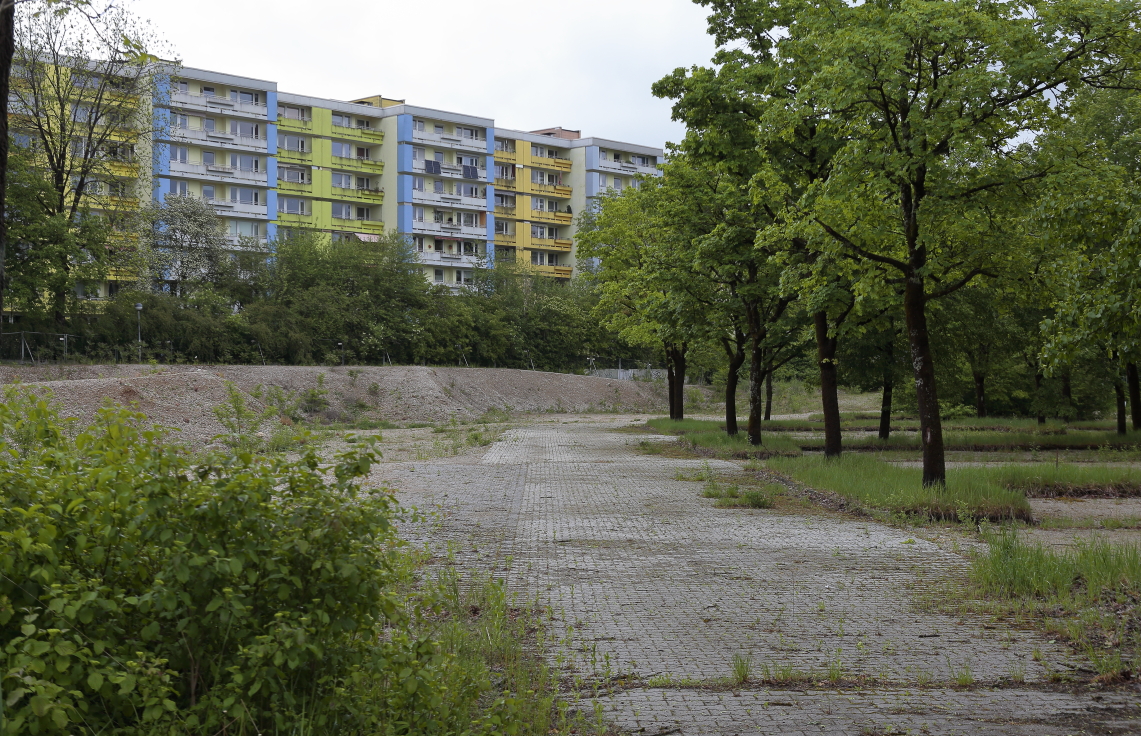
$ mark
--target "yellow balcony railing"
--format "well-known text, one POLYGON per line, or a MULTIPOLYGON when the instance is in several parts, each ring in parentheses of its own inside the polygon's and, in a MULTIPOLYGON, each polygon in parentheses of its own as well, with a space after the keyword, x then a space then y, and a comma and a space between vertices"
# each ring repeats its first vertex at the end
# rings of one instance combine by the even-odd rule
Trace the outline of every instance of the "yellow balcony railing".
POLYGON ((566 172, 570 171, 572 165, 570 159, 560 158, 554 158, 533 156, 531 160, 533 166, 537 168, 545 168, 555 170, 562 172, 566 172))
POLYGON ((495 178, 495 188, 510 190, 514 191, 517 187, 517 179, 513 179, 495 178))
POLYGON ((494 153, 494 157, 495 161, 503 163, 515 163, 517 160, 517 153, 513 151, 506 151, 496 150, 494 153))
POLYGON ((535 182, 531 182, 531 191, 538 193, 548 194, 560 197, 570 197, 572 193, 572 188, 568 186, 543 184, 535 182))
POLYGON ((499 216, 514 217, 516 216, 516 207, 496 206, 495 209, 495 215, 499 216))

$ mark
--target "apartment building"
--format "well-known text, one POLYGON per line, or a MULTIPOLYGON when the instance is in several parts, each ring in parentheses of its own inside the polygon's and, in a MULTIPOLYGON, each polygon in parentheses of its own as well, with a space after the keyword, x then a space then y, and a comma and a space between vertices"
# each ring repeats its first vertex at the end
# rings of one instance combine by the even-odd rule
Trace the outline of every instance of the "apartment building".
POLYGON ((567 280, 575 274, 574 217, 604 190, 637 185, 639 175, 658 175, 662 149, 590 137, 563 128, 523 131, 496 127, 494 119, 415 106, 378 95, 342 101, 278 91, 277 83, 184 67, 169 79, 169 99, 155 105, 169 120, 156 141, 154 197, 195 196, 213 204, 224 221, 230 242, 272 247, 274 241, 300 231, 318 231, 336 238, 376 239, 391 228, 408 237, 428 281, 457 289, 472 282, 475 269, 506 259, 532 268, 536 273, 567 280))

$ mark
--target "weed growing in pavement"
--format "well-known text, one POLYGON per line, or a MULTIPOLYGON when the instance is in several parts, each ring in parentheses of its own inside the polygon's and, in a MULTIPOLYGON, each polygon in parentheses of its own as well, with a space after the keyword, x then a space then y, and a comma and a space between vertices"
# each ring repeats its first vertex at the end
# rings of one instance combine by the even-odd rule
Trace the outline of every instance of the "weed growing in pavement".
POLYGON ((750 658, 739 654, 735 654, 732 659, 731 667, 733 681, 739 685, 747 683, 750 680, 752 672, 752 664, 750 658))
POLYGON ((1026 667, 1024 663, 1018 662, 1013 662, 1008 667, 1008 676, 1011 681, 1017 683, 1024 683, 1026 676, 1026 667))
POLYGON ((841 649, 836 649, 836 657, 828 663, 827 678, 830 683, 835 684, 839 683, 843 678, 843 665, 840 657, 841 649))
POLYGON ((918 670, 916 673, 916 682, 919 687, 928 687, 934 682, 934 676, 929 670, 918 670))
POLYGON ((956 668, 948 661, 948 666, 953 680, 956 686, 964 688, 969 687, 974 684, 975 679, 974 674, 969 661, 964 661, 960 667, 956 668))

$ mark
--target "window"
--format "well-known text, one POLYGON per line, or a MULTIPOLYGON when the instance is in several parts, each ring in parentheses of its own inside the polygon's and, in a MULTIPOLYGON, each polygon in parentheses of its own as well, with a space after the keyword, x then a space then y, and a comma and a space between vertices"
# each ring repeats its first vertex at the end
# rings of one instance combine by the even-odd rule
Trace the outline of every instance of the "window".
POLYGON ((300 152, 305 152, 309 150, 306 139, 298 136, 285 135, 280 137, 281 143, 281 147, 285 150, 300 152))
POLYGON ((353 208, 351 204, 334 202, 332 205, 332 217, 335 219, 344 219, 346 220, 353 219, 353 208))
POLYGON ((502 139, 496 138, 494 142, 494 150, 512 153, 515 153, 515 142, 512 140, 502 139))
POLYGON ((621 159, 621 154, 617 152, 616 151, 613 155, 613 160, 616 162, 621 162, 622 158, 621 159))
POLYGON ((230 121, 230 133, 236 136, 246 138, 260 138, 260 127, 258 124, 241 121, 230 121))
POLYGON ((202 198, 205 200, 209 200, 211 201, 215 199, 215 187, 212 185, 202 185, 202 198))
POLYGON ((515 169, 514 165, 506 164, 494 164, 494 174, 495 178, 506 179, 515 179, 515 169))
POLYGON ((202 127, 204 131, 209 132, 215 132, 216 128, 216 120, 213 118, 202 118, 202 127))
POLYGON ((434 124, 434 133, 440 135, 444 134, 445 130, 444 126, 441 124, 434 124))
POLYGON ((464 212, 462 215, 462 225, 466 227, 474 227, 478 226, 477 213, 464 212))
POLYGON ((534 223, 531 227, 531 235, 533 239, 547 239, 546 227, 542 225, 534 225, 534 223))
POLYGON ((425 211, 423 207, 413 207, 413 222, 424 222, 425 211))
POLYGON ((478 247, 476 243, 472 241, 463 241, 463 255, 478 255, 478 247))
POLYGON ((412 178, 412 190, 417 191, 424 192, 424 178, 422 177, 416 176, 412 178))
POLYGON ((352 148, 351 144, 334 141, 332 144, 332 155, 335 157, 348 158, 352 158, 352 148))
POLYGON ((258 238, 262 237, 262 231, 260 223, 256 221, 236 220, 230 220, 229 234, 233 236, 258 238))
POLYGON ((656 165, 654 157, 640 156, 632 156, 631 158, 638 166, 647 167, 656 165))
POLYGON ((442 253, 444 249, 444 242, 438 239, 434 239, 433 246, 433 250, 436 252, 440 252, 442 253))
POLYGON ((189 182, 183 181, 170 180, 170 194, 178 196, 186 196, 189 194, 188 183, 189 182))
POLYGON ((555 253, 548 253, 547 255, 548 265, 555 266, 559 265, 559 255, 555 253))
POLYGON ((230 198, 231 202, 236 202, 242 204, 256 205, 260 203, 260 191, 255 189, 236 187, 230 187, 230 198))
POLYGON ((279 198, 278 212, 286 214, 305 215, 306 213, 305 200, 290 198, 279 198))
POLYGON ((232 101, 242 104, 260 104, 260 93, 237 90, 230 90, 230 96, 232 101))
POLYGON ((356 119, 356 127, 360 129, 371 129, 371 121, 367 119, 356 119))
POLYGON ((456 127, 456 134, 465 139, 478 139, 478 135, 475 129, 463 127, 456 127))
POLYGON ((356 147, 356 158, 363 160, 368 160, 371 158, 370 153, 370 149, 366 147, 356 147))
POLYGON ((532 265, 547 265, 547 253, 539 251, 531 251, 531 261, 532 265))
POLYGON ((425 124, 423 120, 415 119, 413 121, 413 130, 416 131, 423 132, 425 129, 425 124))
POLYGON ((332 123, 334 126, 345 127, 351 127, 351 118, 347 115, 336 113, 332 113, 332 123))
POLYGON ((494 203, 496 207, 515 207, 516 203, 515 197, 511 195, 506 195, 497 193, 494 197, 494 203))
POLYGON ((209 166, 215 165, 215 152, 211 151, 203 151, 201 155, 203 164, 209 166))
POLYGON ((360 190, 372 190, 372 180, 367 177, 356 177, 356 188, 360 190))
POLYGON ((456 283, 467 284, 473 283, 472 272, 469 270, 462 271, 458 269, 455 273, 456 283))
POLYGON ((609 160, 608 159, 608 152, 604 150, 600 150, 599 153, 600 160, 605 161, 609 160))
POLYGON ((302 109, 295 107, 282 107, 281 110, 282 116, 288 119, 300 120, 306 117, 302 109))
POLYGON ((511 234, 509 228, 509 222, 507 221, 497 219, 494 224, 495 226, 494 233, 501 235, 507 235, 511 234))
POLYGON ((613 185, 614 189, 618 190, 622 190, 622 179, 618 178, 619 177, 614 177, 613 181, 613 185))
POLYGON ((439 163, 443 163, 445 159, 444 153, 440 151, 436 151, 434 154, 434 160, 439 163))
POLYGON ((414 236, 412 239, 414 245, 417 252, 424 252, 424 236, 414 236))
POLYGON ((176 161, 180 163, 187 163, 188 159, 188 147, 182 146, 175 146, 171 148, 171 158, 172 162, 176 161))
POLYGON ((356 219, 359 220, 366 221, 371 220, 371 208, 367 207, 361 207, 357 206, 356 209, 356 219))
POLYGON ((433 187, 434 193, 439 193, 441 194, 445 192, 445 182, 438 180, 434 180, 433 187))
POLYGON ((184 130, 189 128, 189 116, 182 114, 172 114, 172 124, 175 129, 184 130))
POLYGON ((337 172, 333 172, 332 177, 332 186, 338 188, 348 189, 352 188, 352 175, 347 173, 337 172))
POLYGON ((425 149, 421 147, 413 147, 412 152, 412 161, 421 161, 425 160, 425 149))
POLYGON ((475 198, 479 198, 479 190, 477 185, 467 184, 459 184, 460 195, 464 197, 475 198))
POLYGON ((434 269, 434 281, 441 284, 444 280, 444 273, 443 269, 434 269))
POLYGON ((207 97, 215 97, 217 96, 215 87, 211 86, 201 86, 201 92, 202 96, 207 97))
POLYGON ((532 197, 532 209, 535 211, 547 211, 547 200, 536 197, 532 197))
POLYGON ((188 94, 189 92, 189 86, 188 82, 184 81, 177 81, 172 84, 173 91, 177 93, 188 94))
POLYGON ((231 154, 230 163, 231 168, 242 171, 251 172, 260 172, 260 159, 256 156, 236 154, 231 154))
POLYGON ((607 176, 600 173, 598 177, 599 181, 599 187, 600 191, 607 189, 609 186, 609 181, 607 176))
MULTIPOLYGON (((283 168, 279 168, 279 180, 292 183, 308 183, 308 178, 305 171, 301 169, 283 168)), ((333 177, 335 182, 337 174, 334 173, 333 177)), ((337 186, 334 182, 333 186, 337 186)))
MULTIPOLYGON (((434 210, 434 222, 439 223, 443 223, 445 220, 445 213, 440 210, 434 210)), ((452 223, 452 219, 448 218, 448 223, 452 223)))

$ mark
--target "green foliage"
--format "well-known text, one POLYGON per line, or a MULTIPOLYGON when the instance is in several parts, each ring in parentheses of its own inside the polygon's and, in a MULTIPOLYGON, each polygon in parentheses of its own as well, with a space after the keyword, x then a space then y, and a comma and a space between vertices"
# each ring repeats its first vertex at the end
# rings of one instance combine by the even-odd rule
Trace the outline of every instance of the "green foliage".
POLYGON ((248 732, 450 732, 458 714, 442 683, 445 656, 431 640, 408 631, 408 612, 392 585, 400 547, 392 527, 399 510, 386 492, 361 493, 358 484, 376 457, 371 444, 363 441, 326 468, 310 450, 294 462, 240 452, 211 456, 200 463, 144 425, 143 415, 105 408, 94 425, 71 437, 43 398, 8 389, 0 411, 0 595, 1 673, 7 708, 6 733, 116 732, 126 734, 248 732), (34 442, 11 444, 11 437, 35 438, 34 442))
POLYGON ((987 536, 988 551, 973 561, 971 572, 973 581, 987 594, 1000 597, 1019 598, 1074 598, 1089 602, 1097 601, 1106 594, 1122 590, 1136 592, 1141 590, 1141 548, 1131 545, 1117 545, 1098 539, 1061 551, 1050 550, 1042 546, 1023 542, 1012 531, 987 536))

